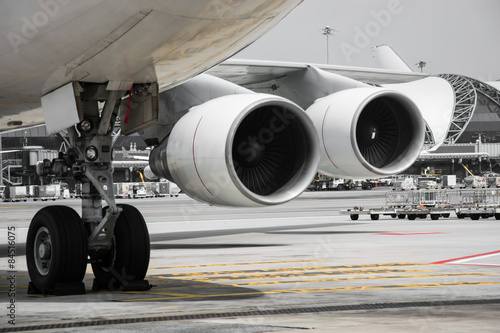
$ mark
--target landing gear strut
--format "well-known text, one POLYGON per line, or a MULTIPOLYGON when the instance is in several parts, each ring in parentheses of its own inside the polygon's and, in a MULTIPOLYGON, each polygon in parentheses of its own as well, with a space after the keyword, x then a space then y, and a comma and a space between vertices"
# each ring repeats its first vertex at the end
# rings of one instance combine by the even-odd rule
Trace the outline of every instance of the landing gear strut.
POLYGON ((38 293, 60 295, 85 293, 85 286, 82 282, 88 262, 92 264, 95 277, 93 288, 113 290, 146 290, 150 288, 148 281, 144 280, 148 268, 150 248, 148 231, 144 219, 138 210, 128 205, 117 205, 114 201, 112 167, 112 125, 117 117, 119 102, 126 91, 113 90, 109 91, 104 84, 75 84, 74 92, 82 119, 75 127, 68 128, 69 139, 66 143, 70 148, 67 153, 59 153, 59 157, 53 161, 45 160, 37 166, 37 173, 42 177, 54 176, 60 179, 74 179, 81 189, 82 209, 82 218, 71 208, 62 206, 45 207, 34 216, 29 228, 27 240, 27 264, 31 280, 28 293, 38 293), (103 110, 98 110, 101 102, 105 102, 103 110), (108 204, 103 208, 102 200, 108 204))

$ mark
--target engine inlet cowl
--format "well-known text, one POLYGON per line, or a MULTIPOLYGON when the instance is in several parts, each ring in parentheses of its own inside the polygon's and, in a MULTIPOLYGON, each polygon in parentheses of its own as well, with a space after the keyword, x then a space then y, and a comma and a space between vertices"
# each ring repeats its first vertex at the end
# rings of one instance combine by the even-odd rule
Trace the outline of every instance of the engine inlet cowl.
POLYGON ((319 151, 316 133, 312 122, 302 109, 288 100, 276 96, 261 94, 240 94, 216 98, 193 108, 176 124, 169 137, 152 151, 150 158, 151 168, 156 175, 170 179, 179 185, 182 190, 195 199, 216 205, 235 206, 257 206, 279 204, 295 198, 310 184, 316 172, 319 159, 319 151))
POLYGON ((373 178, 397 174, 405 170, 414 163, 423 145, 425 132, 425 123, 418 108, 414 102, 402 93, 382 88, 360 88, 342 91, 328 96, 319 100, 306 111, 311 117, 318 133, 321 149, 321 159, 319 167, 320 172, 333 177, 356 178, 373 178))

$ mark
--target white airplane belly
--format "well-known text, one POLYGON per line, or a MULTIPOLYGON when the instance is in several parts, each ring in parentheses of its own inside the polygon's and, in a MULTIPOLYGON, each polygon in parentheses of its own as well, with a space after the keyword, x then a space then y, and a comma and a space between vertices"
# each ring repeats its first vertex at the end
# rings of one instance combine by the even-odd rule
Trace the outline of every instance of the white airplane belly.
POLYGON ((266 32, 298 4, 302 0, 289 0, 273 1, 266 0, 226 1, 215 0, 205 1, 187 0, 177 1, 69 0, 3 2, 0 6, 0 31, 4 32, 0 39, 0 131, 42 123, 43 119, 40 107, 40 97, 53 90, 71 81, 102 82, 112 81, 133 82, 158 82, 162 91, 202 72, 224 60, 244 47, 266 32), (23 117, 16 116, 21 112, 26 112, 23 117))

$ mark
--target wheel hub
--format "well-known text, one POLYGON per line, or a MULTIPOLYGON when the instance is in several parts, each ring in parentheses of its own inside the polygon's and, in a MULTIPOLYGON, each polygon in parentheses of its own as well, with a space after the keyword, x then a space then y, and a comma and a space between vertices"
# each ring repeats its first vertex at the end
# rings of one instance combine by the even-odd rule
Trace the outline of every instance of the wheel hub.
POLYGON ((51 256, 51 249, 50 244, 46 243, 41 243, 43 244, 40 244, 38 252, 39 252, 39 257, 42 259, 49 259, 51 256))
POLYGON ((35 264, 38 271, 41 275, 48 275, 51 261, 51 250, 52 246, 50 234, 46 227, 41 227, 37 232, 35 239, 34 254, 35 260, 35 264))

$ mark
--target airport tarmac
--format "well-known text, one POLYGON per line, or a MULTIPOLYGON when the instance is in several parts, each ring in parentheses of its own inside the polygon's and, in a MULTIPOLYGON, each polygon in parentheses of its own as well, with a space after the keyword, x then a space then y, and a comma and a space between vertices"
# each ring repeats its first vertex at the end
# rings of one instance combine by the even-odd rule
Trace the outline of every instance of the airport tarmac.
POLYGON ((87 294, 71 296, 41 296, 27 295, 28 278, 25 259, 25 239, 30 220, 37 210, 46 205, 68 205, 80 212, 80 201, 76 199, 41 202, 0 203, 0 267, 2 274, 0 285, 0 332, 28 331, 57 332, 79 332, 88 331, 111 332, 135 331, 154 332, 409 332, 498 332, 500 325, 500 221, 490 218, 477 221, 455 218, 404 220, 383 216, 375 222, 365 215, 352 222, 349 217, 339 215, 339 210, 356 206, 371 208, 384 206, 386 187, 370 191, 322 192, 307 192, 287 204, 262 208, 221 208, 198 203, 183 195, 178 198, 161 198, 118 201, 135 205, 144 214, 151 236, 151 260, 147 278, 153 286, 152 290, 139 292, 93 292, 91 265, 85 278, 87 294), (16 251, 14 266, 7 255, 8 228, 15 227, 16 251), (15 303, 14 312, 7 307, 15 303), (12 281, 16 290, 12 295, 12 281))

